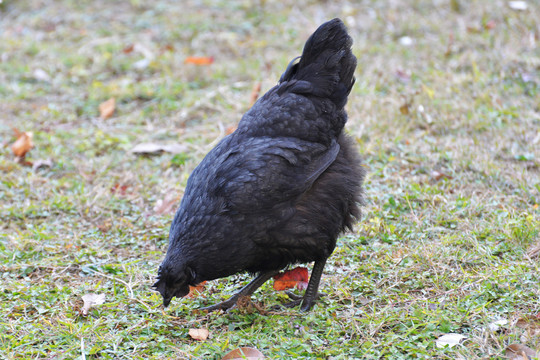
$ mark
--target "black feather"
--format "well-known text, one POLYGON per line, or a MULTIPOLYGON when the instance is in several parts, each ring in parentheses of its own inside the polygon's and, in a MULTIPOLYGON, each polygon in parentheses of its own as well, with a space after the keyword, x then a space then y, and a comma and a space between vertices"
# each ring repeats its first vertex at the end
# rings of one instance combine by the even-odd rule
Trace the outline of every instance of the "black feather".
POLYGON ((264 274, 259 277, 263 282, 275 272, 291 264, 315 261, 322 264, 334 250, 338 235, 353 224, 360 215, 361 189, 364 173, 352 141, 342 132, 348 116, 343 108, 354 83, 356 60, 351 51, 352 41, 340 19, 334 19, 322 25, 307 41, 299 62, 291 61, 277 86, 271 89, 244 115, 235 132, 222 140, 203 160, 190 176, 182 201, 171 226, 168 251, 159 271, 159 279, 155 285, 167 304, 173 296, 184 296, 188 286, 245 271, 264 274))

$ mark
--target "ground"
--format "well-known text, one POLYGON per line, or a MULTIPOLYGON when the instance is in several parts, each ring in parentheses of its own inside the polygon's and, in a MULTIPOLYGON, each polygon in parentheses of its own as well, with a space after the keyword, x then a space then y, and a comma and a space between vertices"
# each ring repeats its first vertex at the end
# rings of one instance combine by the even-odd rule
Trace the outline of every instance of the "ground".
POLYGON ((540 217, 540 49, 540 5, 533 1, 340 1, 291 0, 227 1, 85 1, 5 0, 0 5, 0 264, 0 355, 6 359, 149 359, 182 358, 220 359, 227 351, 242 346, 256 347, 268 358, 369 359, 373 358, 480 359, 504 358, 507 345, 517 342, 539 351, 540 275, 538 262, 540 217), (346 131, 356 138, 367 172, 365 213, 353 232, 343 235, 325 270, 320 289, 326 296, 309 312, 270 309, 286 299, 268 283, 253 295, 254 305, 224 313, 200 314, 193 310, 221 300, 250 278, 244 275, 209 282, 198 297, 176 300, 165 310, 158 295, 150 289, 167 246, 168 227, 191 170, 249 107, 253 87, 261 83, 262 93, 274 85, 290 59, 300 54, 304 41, 319 24, 338 15, 350 28, 359 65, 347 108, 350 116, 346 131), (33 133, 34 148, 18 163, 10 147, 16 138, 13 129, 33 133), (182 153, 141 156, 130 152, 136 144, 183 145, 182 153), (81 296, 105 293, 105 302, 83 315, 81 296), (438 348, 435 341, 448 332, 466 336, 459 346, 438 348), (112 97, 116 100, 115 113, 107 119, 99 118, 98 105, 112 97), (202 343, 187 335, 190 328, 208 328, 211 337, 202 343), (184 62, 189 55, 214 59, 208 66, 184 62), (497 320, 508 321, 496 331, 487 326, 497 320), (36 166, 49 158, 53 166, 36 166))

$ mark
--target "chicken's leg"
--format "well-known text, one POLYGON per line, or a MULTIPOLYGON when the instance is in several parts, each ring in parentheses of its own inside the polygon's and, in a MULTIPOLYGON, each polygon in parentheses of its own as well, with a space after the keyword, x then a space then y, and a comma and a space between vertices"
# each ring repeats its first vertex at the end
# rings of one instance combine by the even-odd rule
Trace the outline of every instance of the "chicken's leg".
POLYGON ((305 312, 310 310, 314 302, 318 295, 318 290, 320 281, 327 258, 323 259, 315 262, 309 281, 308 286, 305 292, 302 302, 300 310, 305 312))
POLYGON ((297 295, 293 293, 287 292, 287 294, 293 301, 286 303, 282 305, 288 308, 291 308, 301 304, 300 311, 309 311, 313 305, 314 301, 322 297, 318 293, 318 289, 325 264, 327 259, 323 259, 315 262, 309 281, 308 286, 305 292, 303 297, 297 295))
POLYGON ((245 296, 249 296, 261 286, 269 279, 280 272, 276 271, 268 271, 266 272, 261 272, 258 276, 236 293, 227 300, 214 305, 202 308, 199 310, 212 311, 221 309, 223 310, 227 310, 235 306, 239 298, 245 296))

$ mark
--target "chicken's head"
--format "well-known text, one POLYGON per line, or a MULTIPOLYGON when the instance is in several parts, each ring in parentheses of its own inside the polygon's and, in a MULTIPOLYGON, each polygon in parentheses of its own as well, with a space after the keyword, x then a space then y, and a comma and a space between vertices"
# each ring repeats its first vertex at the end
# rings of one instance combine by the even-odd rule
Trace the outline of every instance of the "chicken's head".
POLYGON ((189 267, 183 264, 176 263, 166 258, 159 268, 157 280, 153 285, 154 290, 158 291, 163 296, 163 305, 167 307, 174 296, 175 297, 180 298, 186 296, 190 291, 190 286, 193 282, 195 275, 194 271, 189 267))

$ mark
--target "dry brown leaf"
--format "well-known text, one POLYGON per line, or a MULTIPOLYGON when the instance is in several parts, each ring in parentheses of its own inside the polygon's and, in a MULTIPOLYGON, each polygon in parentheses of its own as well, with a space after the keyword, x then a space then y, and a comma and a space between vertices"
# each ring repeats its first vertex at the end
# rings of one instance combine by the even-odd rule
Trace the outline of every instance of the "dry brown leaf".
POLYGON ((440 172, 435 170, 430 173, 430 174, 432 178, 438 181, 444 178, 445 179, 449 179, 453 178, 449 175, 442 172, 440 172))
POLYGON ((236 125, 232 125, 228 127, 227 127, 226 131, 225 131, 227 135, 232 134, 235 130, 236 132, 237 127, 236 125))
POLYGON ((252 89, 252 91, 250 97, 250 108, 256 102, 259 96, 261 88, 261 82, 260 81, 256 83, 255 83, 252 89))
POLYGON ((410 104, 408 103, 404 103, 406 104, 401 105, 399 109, 401 114, 406 115, 408 115, 410 112, 410 104))
POLYGON ((531 358, 536 358, 539 356, 537 352, 530 348, 524 345, 520 344, 511 344, 506 348, 505 353, 509 360, 528 360, 531 358))
POLYGON ((116 184, 112 186, 110 190, 112 192, 110 193, 116 194, 121 196, 125 196, 129 187, 129 185, 116 183, 116 184))
POLYGON ((105 120, 106 119, 110 118, 113 114, 115 110, 115 100, 114 98, 110 98, 110 99, 100 104, 99 107, 100 117, 105 120))
POLYGON ((135 46, 133 45, 135 44, 131 44, 127 46, 122 50, 124 52, 122 53, 128 54, 132 52, 133 52, 135 46))
POLYGON ((536 316, 531 316, 529 317, 522 317, 518 319, 515 325, 519 328, 530 330, 540 331, 540 319, 536 316))
POLYGON ((91 293, 83 296, 82 295, 82 299, 84 303, 83 307, 81 311, 84 316, 87 316, 90 309, 90 308, 94 306, 103 304, 105 301, 105 294, 95 294, 91 293))
POLYGON ((175 51, 175 49, 174 45, 170 44, 167 44, 163 47, 162 47, 161 51, 162 53, 166 51, 173 52, 175 51))
POLYGON ((203 65, 209 65, 213 63, 214 62, 214 58, 212 57, 198 57, 190 56, 185 59, 184 62, 186 64, 203 65))
POLYGON ((206 282, 207 281, 204 281, 195 286, 188 286, 190 287, 190 291, 187 296, 189 298, 193 298, 199 295, 204 289, 206 282))
POLYGON ((278 291, 282 291, 296 287, 301 290, 307 288, 309 276, 307 268, 303 267, 297 267, 297 268, 283 272, 275 276, 274 277, 274 289, 278 291))
POLYGON ((178 203, 179 199, 177 195, 172 193, 167 193, 163 199, 158 199, 153 209, 156 214, 161 215, 173 212, 176 207, 178 203))
POLYGON ((16 129, 14 129, 17 136, 17 140, 11 145, 11 149, 16 157, 23 158, 27 153, 34 146, 32 140, 33 136, 33 132, 21 132, 16 129))
POLYGON ((202 328, 200 329, 189 329, 189 336, 195 340, 204 341, 208 338, 209 334, 209 331, 206 329, 202 328))
POLYGON ((221 360, 242 360, 240 359, 247 360, 257 360, 264 359, 264 356, 258 349, 249 347, 242 347, 233 350, 226 354, 221 360))

